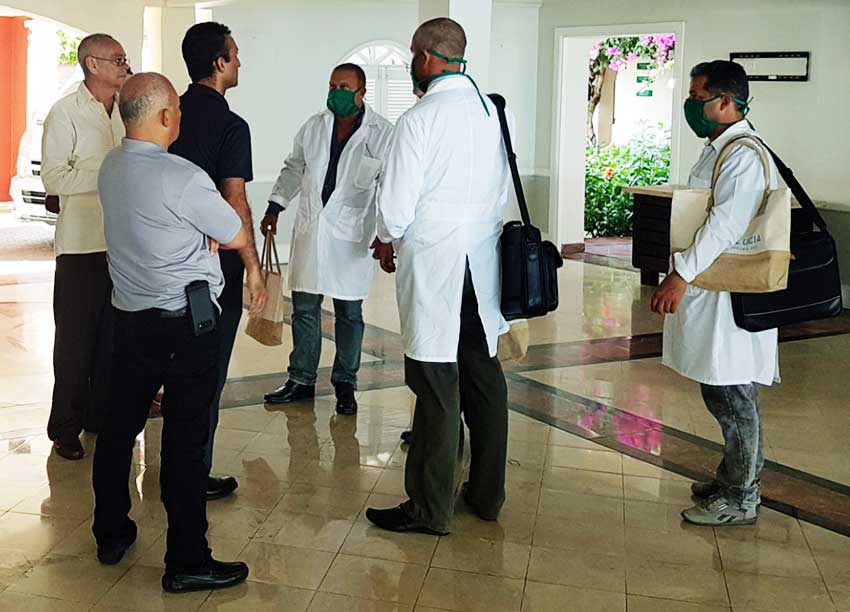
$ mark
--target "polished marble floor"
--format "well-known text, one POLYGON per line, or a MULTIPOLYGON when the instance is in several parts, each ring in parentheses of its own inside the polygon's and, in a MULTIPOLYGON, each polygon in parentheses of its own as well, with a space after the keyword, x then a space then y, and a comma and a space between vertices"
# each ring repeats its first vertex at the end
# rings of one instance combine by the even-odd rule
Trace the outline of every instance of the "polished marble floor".
MULTIPOLYGON (((210 543, 218 557, 244 559, 252 567, 249 583, 231 591, 174 596, 160 592, 165 519, 158 495, 160 420, 151 420, 138 442, 131 481, 133 516, 141 527, 139 541, 118 566, 106 568, 96 562, 91 534, 90 458, 71 464, 53 455, 44 433, 52 382, 50 363, 52 345, 51 282, 48 261, 15 259, 0 248, 0 564, 0 611, 290 610, 296 612, 618 612, 787 612, 850 611, 850 537, 850 426, 842 384, 850 356, 850 324, 846 321, 788 334, 781 348, 783 384, 763 391, 769 465, 765 475, 766 504, 756 527, 711 530, 682 525, 678 512, 688 504, 689 477, 705 473, 716 459, 718 430, 700 403, 697 387, 661 367, 658 357, 661 321, 646 308, 649 292, 630 269, 567 260, 561 272, 561 310, 531 324, 531 350, 525 360, 507 365, 511 405, 507 507, 497 524, 478 521, 459 500, 452 535, 442 538, 384 533, 369 526, 362 514, 367 505, 391 505, 402 499, 405 450, 398 436, 410 422, 414 400, 403 384, 392 280, 380 273, 364 310, 368 325, 357 418, 336 417, 327 380, 314 403, 272 411, 261 405, 261 394, 282 381, 288 345, 270 349, 239 337, 216 442, 215 471, 238 476, 241 486, 233 498, 209 503, 210 543)), ((327 317, 321 367, 324 380, 333 356, 333 326, 327 317)))

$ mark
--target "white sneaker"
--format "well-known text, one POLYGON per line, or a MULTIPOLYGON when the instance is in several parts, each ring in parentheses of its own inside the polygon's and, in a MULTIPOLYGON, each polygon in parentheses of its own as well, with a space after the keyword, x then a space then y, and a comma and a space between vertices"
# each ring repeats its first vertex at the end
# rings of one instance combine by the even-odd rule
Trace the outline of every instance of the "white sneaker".
POLYGON ((696 525, 717 527, 724 526, 751 525, 755 523, 758 515, 757 508, 747 509, 741 508, 722 496, 716 496, 710 500, 683 511, 682 516, 685 521, 696 525))

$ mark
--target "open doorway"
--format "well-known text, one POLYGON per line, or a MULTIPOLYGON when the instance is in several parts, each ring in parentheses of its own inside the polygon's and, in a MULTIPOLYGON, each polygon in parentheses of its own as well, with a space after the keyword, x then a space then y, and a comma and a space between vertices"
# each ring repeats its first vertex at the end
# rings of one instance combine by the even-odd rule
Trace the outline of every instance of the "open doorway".
POLYGON ((631 227, 631 198, 620 190, 625 185, 677 182, 680 123, 679 107, 682 99, 682 62, 675 56, 684 36, 684 23, 663 23, 565 28, 556 29, 555 80, 549 227, 554 239, 567 252, 581 251, 588 247, 608 256, 629 259, 631 227))

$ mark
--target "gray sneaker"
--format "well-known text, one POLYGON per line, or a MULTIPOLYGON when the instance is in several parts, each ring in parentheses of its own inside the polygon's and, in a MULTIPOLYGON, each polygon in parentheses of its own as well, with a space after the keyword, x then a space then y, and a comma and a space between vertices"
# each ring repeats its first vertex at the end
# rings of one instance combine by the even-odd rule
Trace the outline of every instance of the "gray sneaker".
POLYGON ((682 517, 686 522, 697 525, 717 527, 724 526, 751 525, 757 521, 757 507, 750 509, 741 508, 719 494, 710 500, 698 504, 693 507, 682 512, 682 517))
POLYGON ((691 486, 692 500, 696 502, 708 500, 721 492, 721 485, 716 481, 708 481, 706 482, 694 482, 691 486))

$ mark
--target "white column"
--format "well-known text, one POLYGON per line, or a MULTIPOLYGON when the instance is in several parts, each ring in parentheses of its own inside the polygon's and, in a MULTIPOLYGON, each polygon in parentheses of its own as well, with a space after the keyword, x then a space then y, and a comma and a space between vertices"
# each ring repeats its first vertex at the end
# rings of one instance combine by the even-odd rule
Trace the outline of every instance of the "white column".
POLYGON ((190 81, 182 55, 181 47, 183 38, 186 32, 195 22, 195 7, 164 7, 162 11, 162 26, 161 31, 162 51, 161 56, 162 74, 170 79, 178 93, 182 95, 190 81))
POLYGON ((467 39, 467 47, 465 57, 468 61, 468 72, 477 83, 482 91, 488 91, 492 19, 492 8, 493 0, 419 0, 419 17, 420 23, 436 17, 448 17, 456 21, 464 28, 467 39))

